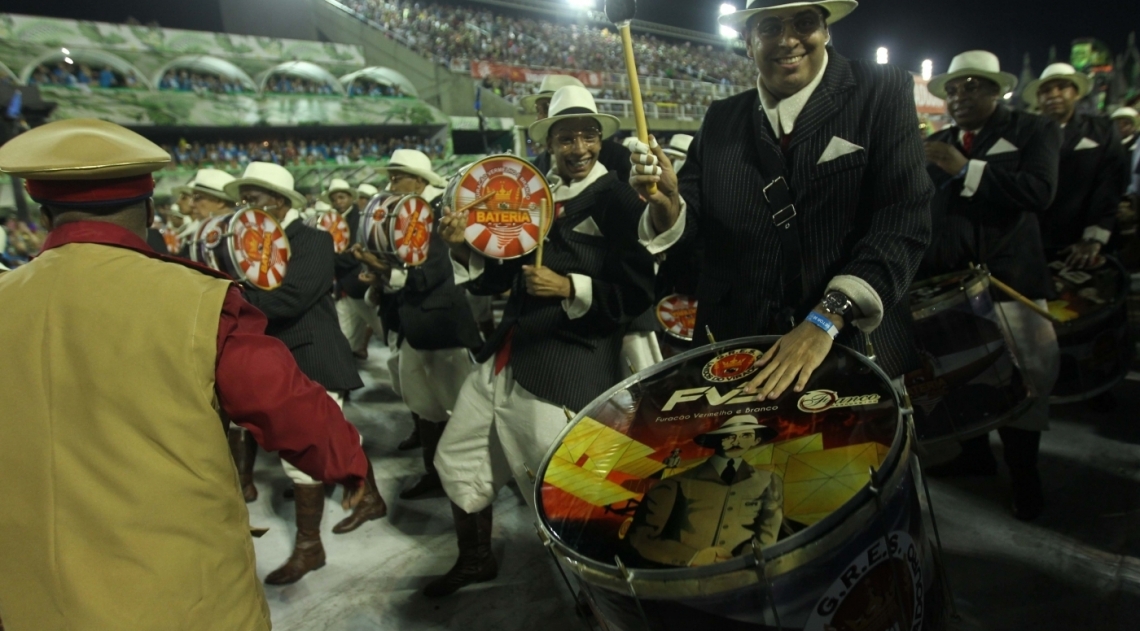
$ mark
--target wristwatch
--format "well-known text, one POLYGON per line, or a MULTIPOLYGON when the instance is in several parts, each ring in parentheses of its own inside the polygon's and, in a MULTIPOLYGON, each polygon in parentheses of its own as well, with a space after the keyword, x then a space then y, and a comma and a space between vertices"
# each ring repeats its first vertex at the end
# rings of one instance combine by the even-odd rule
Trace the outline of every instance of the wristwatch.
POLYGON ((854 309, 854 305, 848 296, 837 290, 831 290, 826 293, 821 302, 822 309, 827 314, 840 316, 843 320, 845 324, 849 324, 852 318, 854 309))

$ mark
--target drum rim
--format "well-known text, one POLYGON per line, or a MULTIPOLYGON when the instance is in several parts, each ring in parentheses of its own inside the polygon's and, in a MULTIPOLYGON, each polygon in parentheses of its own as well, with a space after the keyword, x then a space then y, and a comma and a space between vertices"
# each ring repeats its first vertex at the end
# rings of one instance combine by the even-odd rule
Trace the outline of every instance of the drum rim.
MULTIPOLYGON (((243 208, 235 211, 226 222, 230 237, 226 239, 226 252, 232 261, 236 261, 235 254, 235 236, 232 225, 243 212, 252 212, 256 215, 263 215, 271 221, 280 231, 285 243, 285 254, 286 270, 288 262, 292 257, 291 244, 285 232, 285 228, 269 213, 255 208, 243 208)), ((270 292, 281 288, 284 284, 284 274, 281 283, 274 287, 266 288, 257 285, 250 281, 244 271, 235 263, 237 268, 236 273, 241 278, 234 278, 239 282, 245 283, 260 291, 270 292)))
POLYGON ((662 304, 667 300, 674 297, 683 297, 694 303, 697 303, 697 297, 686 294, 676 293, 672 293, 659 300, 654 308, 654 313, 658 322, 662 327, 665 334, 677 340, 688 342, 692 342, 694 336, 684 337, 676 334, 671 331, 669 326, 665 323, 661 316, 660 309, 662 304))
MULTIPOLYGON (((894 437, 882 465, 875 471, 880 480, 878 493, 871 492, 871 481, 854 494, 852 498, 822 520, 787 538, 762 549, 767 576, 775 576, 803 565, 794 561, 810 549, 814 557, 833 549, 827 546, 811 545, 823 541, 832 541, 834 533, 847 531, 846 525, 869 522, 875 511, 865 518, 855 519, 878 495, 891 493, 901 480, 900 471, 906 469, 914 440, 914 433, 911 428, 912 410, 905 406, 891 380, 879 366, 862 354, 842 344, 834 344, 832 349, 843 349, 868 367, 887 384, 894 398, 898 417, 894 437), (782 569, 778 568, 790 562, 792 566, 782 569), (774 563, 777 570, 773 573, 770 569, 774 563)), ((585 415, 580 410, 567 424, 552 443, 536 473, 532 499, 541 536, 564 557, 576 564, 585 566, 597 573, 622 578, 621 568, 582 554, 563 541, 548 525, 542 503, 542 482, 549 464, 566 436, 585 415)), ((774 344, 781 336, 750 336, 702 346, 667 359, 642 372, 627 378, 597 397, 592 402, 610 399, 615 394, 641 381, 639 375, 653 376, 699 355, 755 343, 774 344)), ((673 568, 665 569, 629 568, 628 572, 654 582, 684 581, 709 576, 717 576, 751 568, 758 563, 754 556, 742 555, 722 563, 696 568, 673 568)))
MULTIPOLYGON (((492 160, 501 160, 505 158, 518 162, 536 172, 549 201, 547 212, 551 217, 547 223, 545 232, 541 233, 539 237, 539 242, 546 238, 552 229, 554 221, 554 196, 546 177, 534 164, 518 156, 511 154, 493 154, 480 159, 467 165, 459 171, 453 180, 456 184, 456 189, 447 197, 453 197, 458 189, 458 183, 476 166, 492 160)), ((464 241, 472 251, 484 257, 496 260, 514 260, 528 256, 537 249, 537 241, 535 247, 518 256, 508 257, 497 257, 489 255, 477 249, 465 237, 464 241)), ((455 200, 449 198, 444 201, 453 205, 455 200)), ((448 187, 452 186, 450 181, 448 187)))
MULTIPOLYGON (((366 230, 369 218, 371 218, 375 211, 369 212, 362 210, 359 222, 356 241, 365 248, 366 251, 378 256, 383 256, 393 254, 389 251, 378 251, 369 247, 368 240, 368 236, 370 231, 366 230)), ((380 197, 378 204, 382 204, 390 199, 394 199, 393 206, 397 205, 404 195, 388 192, 380 192, 372 198, 366 206, 366 209, 380 197)), ((385 219, 386 220, 391 213, 387 213, 385 219)))
MULTIPOLYGON (((407 268, 419 267, 425 263, 429 257, 425 256, 419 263, 409 263, 399 255, 394 232, 400 215, 397 211, 392 216, 388 232, 391 254, 400 265, 407 268)), ((434 233, 435 227, 435 210, 431 202, 421 195, 410 194, 402 196, 393 206, 394 209, 400 207, 406 202, 416 199, 422 200, 430 210, 431 223, 429 227, 429 241, 428 245, 430 254, 430 236, 434 233)))
POLYGON ((1086 317, 1079 317, 1063 323, 1052 322, 1059 339, 1062 335, 1071 335, 1101 325, 1122 309, 1127 310, 1127 298, 1130 293, 1130 283, 1124 282, 1131 277, 1125 266, 1115 257, 1111 255, 1101 255, 1106 259, 1105 267, 1112 265, 1120 275, 1117 294, 1107 305, 1086 317))
POLYGON ((918 287, 966 274, 959 286, 959 291, 941 294, 920 303, 911 303, 910 308, 912 319, 918 320, 930 317, 966 300, 964 294, 974 295, 988 290, 991 284, 988 275, 980 269, 964 270, 934 276, 917 283, 913 283, 908 290, 908 295, 918 287))

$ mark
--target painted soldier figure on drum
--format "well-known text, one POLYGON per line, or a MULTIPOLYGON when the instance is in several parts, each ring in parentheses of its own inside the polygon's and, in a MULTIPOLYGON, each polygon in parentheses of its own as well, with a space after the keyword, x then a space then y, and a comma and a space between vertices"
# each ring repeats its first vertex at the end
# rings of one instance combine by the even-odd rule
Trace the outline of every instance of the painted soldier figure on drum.
MULTIPOLYGON (((939 190, 932 206, 935 237, 923 261, 922 275, 934 276, 967 270, 970 264, 986 265, 994 277, 1043 309, 1052 290, 1037 217, 1050 203, 1056 191, 1061 135, 1057 124, 1049 119, 1005 107, 1003 95, 1015 89, 1017 78, 1001 70, 997 56, 987 51, 969 51, 954 57, 948 73, 933 78, 928 86, 933 94, 947 100, 949 112, 957 123, 929 137, 926 146, 930 174, 939 190)), ((1004 455, 1011 472, 1014 514, 1021 519, 1032 519, 1041 512, 1044 502, 1036 463, 1041 431, 1048 428, 1048 396, 1057 377, 1059 357, 1056 335, 1049 320, 1003 293, 994 295, 998 314, 1011 337, 1024 375, 1038 400, 1015 421, 998 430, 1005 446, 1004 455)), ((995 475, 997 466, 986 433, 962 442, 962 454, 950 463, 928 469, 931 475, 995 475)))
POLYGON ((930 236, 929 202, 934 190, 925 171, 911 75, 902 69, 843 57, 830 46, 832 25, 856 9, 854 0, 813 1, 749 0, 747 9, 719 17, 721 24, 741 32, 759 74, 756 89, 712 103, 678 176, 662 146, 636 146, 632 184, 649 203, 640 228, 641 241, 653 253, 698 245, 700 274, 696 331, 699 340, 708 332, 720 340, 765 333, 785 336, 761 360, 764 366, 746 390, 773 401, 788 391, 801 392, 835 341, 867 351, 869 342, 886 374, 897 378, 917 365, 910 319, 904 298, 930 236))
POLYGON ((701 566, 726 561, 740 554, 755 539, 763 546, 774 544, 779 535, 783 512, 783 482, 775 472, 756 469, 742 458, 746 452, 776 435, 776 431, 760 423, 752 415, 740 415, 729 418, 720 428, 694 437, 694 441, 702 447, 715 449, 715 454, 702 464, 656 483, 646 494, 634 516, 629 535, 629 544, 647 561, 665 566, 701 566))
POLYGON ((598 162, 602 143, 620 127, 617 118, 599 113, 591 93, 582 87, 568 86, 554 93, 548 117, 531 125, 530 134, 552 154, 554 179, 549 190, 539 172, 510 156, 495 157, 497 176, 488 194, 467 204, 474 208, 499 196, 494 209, 455 209, 441 221, 441 234, 450 246, 457 278, 474 294, 492 295, 511 291, 501 323, 476 358, 480 365, 465 383, 435 459, 445 490, 452 501, 459 546, 459 560, 446 575, 429 584, 423 592, 430 597, 445 596, 468 584, 490 580, 497 575, 497 564, 491 552, 491 505, 499 489, 513 477, 528 500, 533 494, 534 476, 548 447, 567 424, 564 409, 579 409, 629 374, 619 361, 622 339, 628 323, 651 306, 653 271, 651 256, 636 241, 636 225, 643 206, 636 193, 598 162), (479 252, 512 251, 514 258, 496 259, 474 251, 479 243, 479 252), (506 220, 513 224, 509 233, 498 226, 506 220))
MULTIPOLYGON (((280 286, 270 291, 252 288, 246 299, 269 318, 267 333, 284 342, 305 374, 325 388, 330 398, 342 407, 348 392, 364 386, 355 367, 347 341, 338 326, 331 293, 335 256, 329 234, 304 225, 299 211, 305 204, 304 196, 294 190, 293 176, 283 167, 271 163, 251 162, 241 177, 227 185, 226 191, 240 199, 244 207, 268 213, 281 225, 291 250, 288 269, 280 286)), ((276 585, 294 583, 310 571, 325 566, 325 555, 320 536, 320 524, 324 506, 324 488, 321 482, 283 461, 284 468, 293 483, 298 528, 293 553, 285 564, 266 577, 266 583, 276 585)), ((388 511, 370 470, 366 483, 367 493, 351 514, 334 527, 334 534, 350 532, 369 520, 382 518, 388 511)))

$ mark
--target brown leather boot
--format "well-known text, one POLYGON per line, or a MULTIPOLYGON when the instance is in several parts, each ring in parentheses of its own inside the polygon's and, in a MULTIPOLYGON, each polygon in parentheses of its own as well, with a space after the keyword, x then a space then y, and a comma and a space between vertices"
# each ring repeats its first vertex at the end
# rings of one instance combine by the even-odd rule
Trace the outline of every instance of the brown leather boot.
POLYGON ((455 521, 459 551, 459 557, 455 565, 443 576, 431 582, 424 588, 423 593, 426 597, 437 598, 449 595, 466 585, 493 580, 497 575, 498 567, 491 550, 492 510, 490 506, 476 514, 468 514, 453 503, 452 508, 455 521))
POLYGON ((241 427, 230 427, 227 434, 230 448, 239 475, 239 479, 243 496, 247 503, 255 501, 258 497, 258 492, 253 482, 253 472, 258 446, 251 433, 241 427))
POLYGON ((358 528, 366 522, 382 518, 387 515, 387 506, 378 489, 374 476, 372 465, 369 463, 365 481, 365 494, 349 516, 336 524, 332 530, 334 534, 342 534, 350 532, 358 528))
POLYGON ((434 458, 447 421, 438 423, 422 420, 417 421, 417 426, 423 447, 423 458, 426 474, 419 479, 413 486, 401 492, 399 498, 407 500, 420 498, 433 492, 442 490, 442 484, 434 464, 434 458))
POLYGON ((297 531, 294 550, 284 565, 269 574, 264 583, 271 585, 282 585, 294 583, 301 579, 304 575, 325 565, 326 559, 320 537, 320 526, 324 505, 324 484, 294 484, 295 496, 297 531))
POLYGON ((412 416, 414 424, 411 435, 399 443, 397 447, 399 451, 405 451, 415 449, 421 447, 421 438, 419 432, 419 424, 421 420, 419 416, 413 412, 412 416))

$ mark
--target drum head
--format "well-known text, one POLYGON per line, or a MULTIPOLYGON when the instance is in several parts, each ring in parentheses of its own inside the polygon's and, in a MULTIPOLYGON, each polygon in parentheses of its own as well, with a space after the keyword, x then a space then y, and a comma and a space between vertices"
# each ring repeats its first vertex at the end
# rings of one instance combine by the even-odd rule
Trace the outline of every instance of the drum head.
POLYGON ((210 218, 202 222, 196 235, 194 243, 190 249, 192 260, 204 264, 211 268, 230 273, 230 271, 222 268, 217 256, 217 248, 223 243, 226 230, 226 222, 231 215, 225 215, 210 218))
POLYGON ((318 214, 315 227, 320 230, 329 233, 333 240, 334 249, 336 253, 341 253, 349 248, 351 239, 351 232, 347 220, 339 212, 333 211, 329 211, 318 214))
POLYGON ((397 259, 406 266, 411 267, 421 265, 427 260, 435 219, 432 206, 426 199, 418 196, 405 196, 398 201, 394 209, 395 214, 390 223, 391 229, 390 242, 397 259))
POLYGON ((870 481, 870 471, 882 467, 903 436, 895 393, 887 378, 864 357, 842 346, 834 347, 802 393, 788 391, 776 400, 758 402, 741 390, 760 369, 757 362, 777 337, 741 339, 687 352, 623 382, 581 412, 553 446, 539 472, 535 500, 543 524, 566 551, 597 563, 612 565, 616 554, 630 568, 670 568, 717 563, 751 552, 754 535, 764 547, 820 522, 844 506, 870 481))
POLYGON ((464 235, 467 242, 475 251, 490 258, 511 259, 526 255, 537 247, 540 227, 544 222, 548 232, 553 205, 552 195, 544 177, 528 162, 512 156, 499 155, 486 158, 471 165, 454 182, 453 193, 446 200, 453 210, 467 209, 468 217, 464 235))
POLYGON ((675 338, 688 342, 692 341, 696 322, 697 306, 697 300, 689 296, 674 294, 666 297, 659 302, 656 309, 656 316, 667 334, 675 338))
POLYGON ((1067 267, 1062 260, 1055 260, 1049 264, 1054 288, 1058 296, 1057 300, 1049 301, 1048 306, 1051 313, 1066 324, 1075 324, 1084 319, 1093 319, 1101 313, 1123 302, 1126 298, 1129 288, 1127 273, 1115 258, 1101 257, 1098 264, 1092 268, 1083 270, 1067 267))
POLYGON ((256 210, 242 210, 234 213, 228 223, 230 235, 227 240, 231 269, 222 269, 240 280, 262 290, 272 290, 278 288, 283 282, 291 252, 290 246, 284 231, 275 219, 267 213, 256 210))

